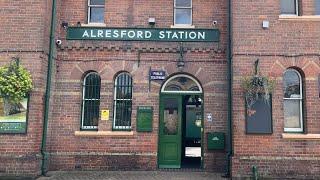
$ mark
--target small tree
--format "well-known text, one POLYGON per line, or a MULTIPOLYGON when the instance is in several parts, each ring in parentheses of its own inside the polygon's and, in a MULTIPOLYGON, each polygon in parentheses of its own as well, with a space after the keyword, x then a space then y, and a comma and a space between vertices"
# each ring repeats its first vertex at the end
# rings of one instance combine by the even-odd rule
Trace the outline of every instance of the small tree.
POLYGON ((0 67, 0 96, 3 98, 4 102, 4 114, 7 115, 13 114, 17 112, 19 108, 19 104, 27 95, 32 89, 32 83, 31 74, 24 68, 19 64, 19 58, 14 58, 14 62, 13 60, 9 65, 2 67, 0 67))

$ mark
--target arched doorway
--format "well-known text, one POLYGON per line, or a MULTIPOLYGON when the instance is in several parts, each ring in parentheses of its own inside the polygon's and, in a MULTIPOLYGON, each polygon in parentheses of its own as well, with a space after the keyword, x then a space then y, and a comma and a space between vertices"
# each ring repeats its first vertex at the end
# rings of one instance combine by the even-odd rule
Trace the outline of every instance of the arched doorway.
POLYGON ((203 126, 203 90, 199 82, 193 77, 186 74, 177 74, 168 78, 163 84, 161 88, 160 95, 159 129, 158 160, 159 168, 181 168, 185 167, 190 168, 198 168, 202 167, 202 158, 203 154, 202 148, 203 126))

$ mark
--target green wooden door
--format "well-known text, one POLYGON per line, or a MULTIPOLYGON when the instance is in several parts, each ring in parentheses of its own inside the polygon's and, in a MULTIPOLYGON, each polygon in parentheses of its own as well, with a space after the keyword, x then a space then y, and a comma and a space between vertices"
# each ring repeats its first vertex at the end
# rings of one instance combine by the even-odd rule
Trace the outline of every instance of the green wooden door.
POLYGON ((180 168, 181 164, 181 123, 182 101, 182 96, 171 96, 167 95, 161 97, 160 104, 160 117, 159 140, 159 152, 158 156, 159 164, 159 168, 180 168))

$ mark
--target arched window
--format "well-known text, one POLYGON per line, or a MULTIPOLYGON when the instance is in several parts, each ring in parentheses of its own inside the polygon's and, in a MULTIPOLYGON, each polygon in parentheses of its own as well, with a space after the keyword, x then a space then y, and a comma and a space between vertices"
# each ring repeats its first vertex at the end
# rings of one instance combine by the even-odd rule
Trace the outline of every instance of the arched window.
POLYGON ((114 88, 115 86, 114 93, 114 114, 113 129, 120 130, 126 130, 131 129, 131 123, 132 103, 132 78, 130 74, 125 72, 121 72, 115 79, 115 81, 114 88))
POLYGON ((283 79, 284 91, 284 131, 287 132, 303 132, 303 87, 301 74, 296 70, 290 68, 285 71, 283 79))
POLYGON ((90 72, 84 77, 83 84, 83 89, 82 108, 81 129, 84 130, 96 130, 98 127, 99 114, 100 98, 100 93, 101 79, 99 75, 95 72, 90 72))

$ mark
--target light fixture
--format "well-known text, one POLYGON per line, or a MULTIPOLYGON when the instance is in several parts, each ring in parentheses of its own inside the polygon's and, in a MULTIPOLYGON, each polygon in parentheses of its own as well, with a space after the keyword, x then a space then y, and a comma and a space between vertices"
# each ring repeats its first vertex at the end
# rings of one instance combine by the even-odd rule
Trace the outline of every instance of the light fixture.
POLYGON ((180 53, 179 51, 180 55, 180 56, 177 62, 177 68, 180 70, 178 71, 182 71, 185 65, 183 54, 184 52, 183 44, 181 42, 180 45, 180 53))
POLYGON ((150 18, 148 19, 148 23, 150 26, 154 26, 156 22, 155 23, 155 18, 150 18))
POLYGON ((62 27, 65 29, 69 28, 68 27, 68 22, 62 21, 61 26, 62 27))

